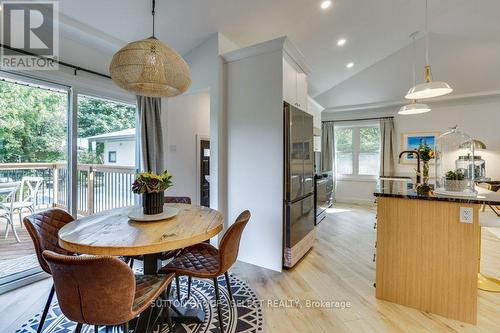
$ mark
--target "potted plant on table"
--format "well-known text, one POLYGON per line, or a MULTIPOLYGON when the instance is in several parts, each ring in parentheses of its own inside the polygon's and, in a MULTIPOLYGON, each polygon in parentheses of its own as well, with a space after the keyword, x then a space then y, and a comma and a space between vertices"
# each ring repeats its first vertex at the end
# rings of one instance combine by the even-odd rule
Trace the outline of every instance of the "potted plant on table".
POLYGON ((446 191, 457 192, 461 192, 467 189, 468 184, 468 180, 466 178, 465 180, 465 175, 463 171, 459 170, 453 171, 455 170, 451 170, 445 173, 444 187, 446 191))
POLYGON ((142 172, 138 174, 132 186, 133 193, 138 194, 142 194, 143 198, 143 213, 147 215, 159 214, 163 212, 164 198, 164 194, 165 190, 172 186, 172 177, 166 170, 160 175, 149 172, 142 172))

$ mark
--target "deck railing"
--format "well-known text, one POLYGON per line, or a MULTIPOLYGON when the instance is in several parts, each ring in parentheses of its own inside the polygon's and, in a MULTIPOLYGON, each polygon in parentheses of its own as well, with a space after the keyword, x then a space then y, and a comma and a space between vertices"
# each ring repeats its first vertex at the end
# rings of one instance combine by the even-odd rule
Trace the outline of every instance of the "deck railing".
MULTIPOLYGON (((77 169, 77 213, 83 215, 88 215, 104 210, 126 206, 134 204, 135 198, 130 189, 135 177, 135 167, 86 164, 78 164, 77 169)), ((67 208, 68 178, 67 164, 63 163, 9 163, 0 165, 0 181, 21 181, 23 176, 35 176, 42 177, 43 181, 35 201, 36 207, 56 207, 67 208)))

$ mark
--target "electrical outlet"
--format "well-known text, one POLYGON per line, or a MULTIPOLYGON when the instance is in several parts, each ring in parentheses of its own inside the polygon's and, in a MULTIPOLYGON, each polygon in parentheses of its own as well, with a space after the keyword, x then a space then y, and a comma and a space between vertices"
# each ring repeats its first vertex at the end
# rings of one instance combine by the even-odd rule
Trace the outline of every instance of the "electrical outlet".
POLYGON ((465 223, 472 224, 473 222, 473 209, 468 207, 460 207, 460 221, 461 223, 465 223))

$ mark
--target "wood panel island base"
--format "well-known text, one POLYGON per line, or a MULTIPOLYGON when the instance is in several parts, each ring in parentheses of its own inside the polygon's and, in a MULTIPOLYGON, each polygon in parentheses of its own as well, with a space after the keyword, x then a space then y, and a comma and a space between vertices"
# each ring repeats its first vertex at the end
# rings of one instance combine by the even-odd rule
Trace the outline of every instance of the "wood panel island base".
POLYGON ((422 196, 415 193, 407 183, 387 181, 381 181, 375 193, 378 208, 377 217, 376 295, 378 299, 392 302, 468 323, 477 324, 477 289, 479 258, 479 239, 480 235, 479 210, 481 203, 500 202, 498 194, 480 192, 478 198, 439 197, 434 195, 422 196), (460 207, 472 208, 473 214, 472 224, 460 222, 460 207))

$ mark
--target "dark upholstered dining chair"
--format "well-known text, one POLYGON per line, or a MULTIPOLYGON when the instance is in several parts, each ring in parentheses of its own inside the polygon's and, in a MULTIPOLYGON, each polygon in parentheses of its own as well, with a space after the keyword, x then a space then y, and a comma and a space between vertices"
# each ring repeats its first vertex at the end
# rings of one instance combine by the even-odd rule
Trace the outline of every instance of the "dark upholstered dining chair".
MULTIPOLYGON (((43 257, 49 265, 53 276, 56 293, 61 311, 68 319, 77 323, 76 332, 80 332, 83 324, 94 325, 94 329, 97 333, 100 326, 113 326, 124 325, 124 332, 128 332, 128 322, 135 318, 150 307, 154 301, 162 295, 173 279, 174 273, 161 276, 143 275, 135 276, 133 271, 127 264, 115 257, 103 256, 64 256, 48 250, 43 252, 43 257)), ((147 332, 154 330, 148 325, 147 332)))
MULTIPOLYGON (((163 199, 165 203, 172 203, 187 204, 191 204, 191 198, 189 197, 175 196, 167 196, 163 199)), ((177 252, 178 251, 169 251, 161 254, 161 260, 168 260, 173 258, 177 252)), ((129 257, 129 264, 131 268, 133 268, 134 262, 134 260, 138 260, 142 261, 143 260, 143 256, 138 255, 140 256, 135 256, 129 257)))
MULTIPOLYGON (((51 274, 50 268, 48 264, 42 256, 43 251, 48 250, 64 255, 73 255, 75 254, 62 248, 58 244, 58 231, 66 224, 73 221, 73 217, 63 210, 53 208, 28 216, 23 219, 23 222, 33 242, 38 261, 41 267, 46 273, 51 274)), ((38 333, 42 332, 43 326, 54 295, 54 285, 52 285, 37 331, 38 333)))
MULTIPOLYGON (((221 275, 225 276, 228 291, 231 301, 233 298, 228 271, 237 259, 238 255, 240 242, 243 231, 251 216, 250 212, 246 210, 239 215, 235 222, 231 225, 223 236, 219 244, 219 250, 207 243, 202 243, 183 249, 173 261, 159 270, 159 273, 163 274, 176 273, 176 280, 180 276, 184 275, 188 276, 188 298, 190 297, 191 277, 200 278, 208 278, 213 280, 216 296, 218 314, 221 332, 224 332, 223 323, 223 318, 221 313, 221 309, 219 289, 217 278, 221 275)), ((177 290, 179 290, 179 285, 177 281, 177 290)))
POLYGON ((166 196, 164 202, 166 203, 170 203, 187 204, 191 204, 191 199, 190 197, 174 196, 166 196))

